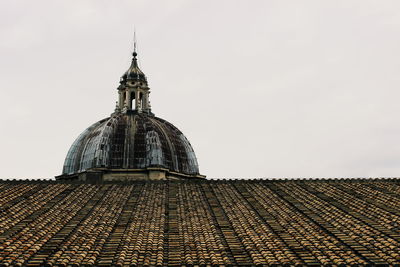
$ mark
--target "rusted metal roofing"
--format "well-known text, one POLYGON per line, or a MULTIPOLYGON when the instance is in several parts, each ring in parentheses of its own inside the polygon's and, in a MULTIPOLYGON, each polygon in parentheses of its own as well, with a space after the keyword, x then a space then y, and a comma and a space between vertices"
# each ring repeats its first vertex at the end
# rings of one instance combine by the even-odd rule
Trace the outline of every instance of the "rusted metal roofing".
POLYGON ((85 130, 75 141, 71 147, 66 157, 62 173, 67 175, 78 173, 93 168, 97 168, 144 169, 150 167, 159 167, 168 169, 175 172, 193 175, 199 174, 199 169, 196 157, 193 149, 186 137, 174 126, 170 123, 162 119, 146 113, 141 113, 130 112, 126 113, 115 113, 110 117, 97 122, 85 130))
POLYGON ((78 266, 82 265, 109 266, 199 266, 235 265, 258 266, 276 264, 304 265, 313 264, 333 265, 400 264, 400 179, 381 180, 348 180, 218 180, 142 181, 119 183, 87 184, 80 182, 58 182, 0 181, 0 266, 78 266))

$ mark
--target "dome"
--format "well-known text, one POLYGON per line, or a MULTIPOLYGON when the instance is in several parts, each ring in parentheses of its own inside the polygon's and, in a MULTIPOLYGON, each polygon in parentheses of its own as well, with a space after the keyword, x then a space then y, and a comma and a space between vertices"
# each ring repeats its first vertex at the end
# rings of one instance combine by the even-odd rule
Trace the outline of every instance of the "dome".
POLYGON ((152 114, 149 98, 150 91, 145 74, 138 68, 136 55, 134 51, 131 65, 121 78, 120 84, 117 88, 118 92, 118 101, 114 112, 110 117, 97 122, 86 129, 74 142, 68 152, 63 167, 62 175, 55 177, 59 179, 73 179, 98 181, 158 179, 206 178, 200 174, 197 160, 193 149, 187 138, 174 125, 152 114))
POLYGON ((115 113, 110 117, 95 123, 86 129, 75 141, 71 147, 66 157, 63 169, 63 175, 68 175, 85 172, 85 171, 97 168, 101 170, 107 169, 120 171, 126 169, 136 170, 153 169, 163 169, 169 172, 190 176, 195 176, 199 175, 199 169, 196 157, 193 148, 183 133, 170 123, 162 119, 146 113, 131 113, 115 113))

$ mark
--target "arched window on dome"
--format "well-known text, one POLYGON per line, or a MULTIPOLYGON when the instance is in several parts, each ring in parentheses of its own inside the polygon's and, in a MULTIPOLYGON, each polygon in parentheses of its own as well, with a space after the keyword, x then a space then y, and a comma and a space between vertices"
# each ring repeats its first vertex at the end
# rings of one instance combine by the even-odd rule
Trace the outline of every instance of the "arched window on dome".
POLYGON ((135 99, 135 92, 133 91, 134 92, 130 92, 130 98, 129 109, 133 109, 134 105, 133 106, 133 102, 135 99))
POLYGON ((138 92, 138 104, 137 109, 140 110, 143 108, 143 102, 142 104, 143 100, 142 93, 140 92, 138 92))

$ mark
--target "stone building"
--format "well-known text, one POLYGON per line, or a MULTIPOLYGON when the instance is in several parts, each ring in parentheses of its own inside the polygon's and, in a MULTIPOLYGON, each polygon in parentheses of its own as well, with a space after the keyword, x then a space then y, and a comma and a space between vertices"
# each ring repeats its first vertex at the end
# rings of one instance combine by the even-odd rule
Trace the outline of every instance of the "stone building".
POLYGON ((131 66, 121 78, 115 112, 109 117, 90 126, 75 141, 67 154, 62 174, 54 180, 0 180, 0 266, 223 266, 316 265, 372 265, 377 264, 400 265, 400 179, 295 179, 291 180, 267 179, 212 180, 200 175, 195 153, 188 140, 176 127, 152 114, 149 99, 149 89, 146 77, 137 64, 136 53, 134 53, 131 66))

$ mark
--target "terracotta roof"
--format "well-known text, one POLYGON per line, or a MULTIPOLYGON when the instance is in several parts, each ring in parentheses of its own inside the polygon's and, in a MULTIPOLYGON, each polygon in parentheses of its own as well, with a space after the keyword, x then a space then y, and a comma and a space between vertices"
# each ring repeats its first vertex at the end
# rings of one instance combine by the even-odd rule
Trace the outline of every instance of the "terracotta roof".
POLYGON ((381 263, 394 264, 400 262, 400 179, 366 180, 253 180, 147 181, 125 183, 91 184, 66 182, 0 181, 0 266, 31 266, 46 265, 50 266, 99 265, 224 265, 301 264, 352 264, 381 263))

